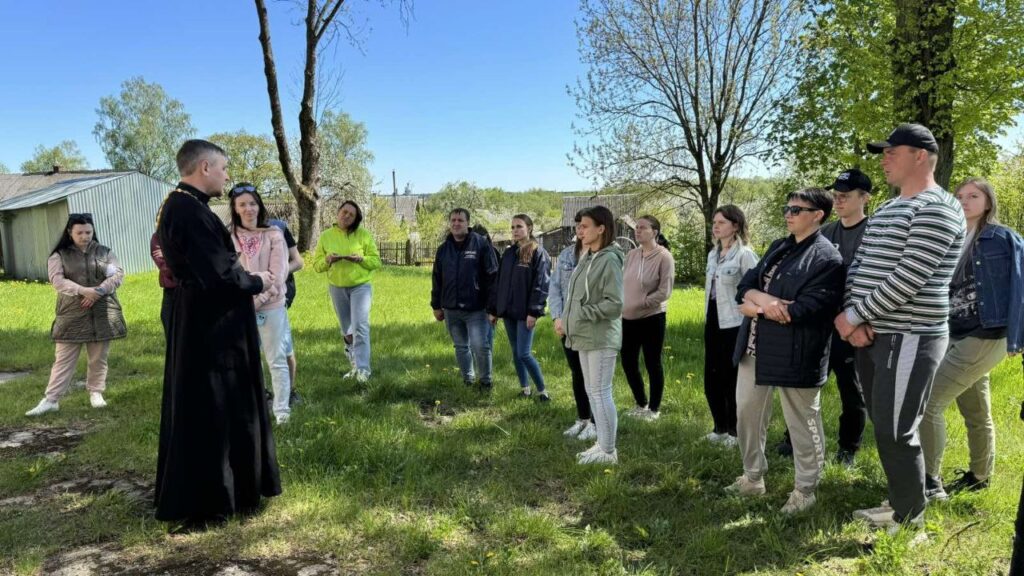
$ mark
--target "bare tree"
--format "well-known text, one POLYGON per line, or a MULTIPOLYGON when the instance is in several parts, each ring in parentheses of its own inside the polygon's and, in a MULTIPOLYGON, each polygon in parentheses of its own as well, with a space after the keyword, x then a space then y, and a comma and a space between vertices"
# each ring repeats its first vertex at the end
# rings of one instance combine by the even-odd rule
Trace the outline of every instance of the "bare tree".
POLYGON ((673 195, 699 208, 705 219, 705 246, 711 246, 710 223, 720 195, 734 169, 746 160, 768 157, 767 136, 776 113, 776 104, 794 89, 790 74, 798 52, 796 41, 802 22, 800 0, 581 0, 577 31, 582 61, 590 67, 586 76, 570 88, 585 124, 574 128, 580 141, 569 156, 572 165, 595 182, 615 186, 639 184, 655 195, 673 195))
MULTIPOLYGON (((299 249, 307 250, 316 243, 320 232, 320 146, 318 134, 318 103, 323 104, 323 100, 318 100, 318 60, 323 50, 334 42, 339 34, 345 34, 351 43, 358 45, 361 27, 354 23, 348 11, 348 0, 305 0, 305 15, 304 19, 305 41, 302 93, 298 118, 300 137, 299 145, 300 163, 298 176, 293 165, 281 109, 278 76, 272 48, 269 19, 264 0, 254 0, 260 26, 260 41, 264 58, 264 68, 271 111, 272 128, 282 169, 289 188, 296 199, 299 221, 299 249)), ((411 0, 397 0, 403 21, 407 23, 411 12, 411 0)), ((390 4, 393 0, 379 0, 382 5, 390 4)), ((336 98, 337 93, 328 94, 328 100, 336 98)))

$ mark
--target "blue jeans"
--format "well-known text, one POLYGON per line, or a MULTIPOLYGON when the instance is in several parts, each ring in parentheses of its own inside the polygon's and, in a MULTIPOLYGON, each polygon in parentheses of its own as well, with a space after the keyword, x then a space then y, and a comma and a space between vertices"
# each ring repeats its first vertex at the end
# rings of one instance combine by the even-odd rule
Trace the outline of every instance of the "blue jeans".
POLYGON ((350 351, 355 363, 356 369, 370 373, 370 327, 369 316, 372 299, 372 288, 369 282, 355 286, 347 287, 329 286, 329 291, 335 311, 339 321, 341 333, 344 343, 346 334, 351 334, 353 338, 352 346, 346 345, 346 353, 350 351))
POLYGON ((287 353, 288 339, 290 333, 289 322, 286 309, 282 307, 257 312, 257 324, 264 357, 269 369, 274 396, 273 405, 273 412, 277 417, 286 416, 290 413, 289 402, 291 384, 287 361, 287 353))
POLYGON ((532 345, 535 330, 527 329, 525 320, 516 320, 505 318, 504 323, 512 351, 515 369, 518 377, 519 383, 522 388, 529 388, 529 383, 526 376, 529 374, 537 388, 538 392, 545 392, 545 386, 543 376, 538 362, 532 353, 532 345))
POLYGON ((454 345, 457 360, 463 380, 468 383, 474 382, 476 373, 479 373, 480 383, 489 386, 492 381, 492 329, 484 310, 468 311, 449 309, 444 309, 445 323, 454 345))

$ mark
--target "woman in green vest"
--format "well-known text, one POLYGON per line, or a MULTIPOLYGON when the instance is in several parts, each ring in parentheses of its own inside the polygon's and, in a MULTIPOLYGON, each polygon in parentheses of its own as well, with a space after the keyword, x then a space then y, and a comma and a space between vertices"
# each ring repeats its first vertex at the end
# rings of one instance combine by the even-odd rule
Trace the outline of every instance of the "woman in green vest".
POLYGON ((87 388, 92 408, 106 407, 104 396, 110 340, 124 337, 127 333, 125 321, 115 291, 123 281, 124 273, 115 255, 109 248, 98 243, 95 233, 91 214, 70 214, 62 235, 47 261, 49 281, 57 292, 56 316, 51 329, 51 336, 56 344, 55 358, 45 396, 36 407, 26 413, 29 417, 59 410, 59 401, 69 388, 83 344, 88 354, 87 388))
POLYGON ((373 236, 366 228, 360 226, 363 216, 360 207, 353 201, 347 200, 340 206, 337 216, 337 224, 322 233, 316 245, 313 263, 314 270, 327 274, 331 299, 338 318, 346 352, 352 368, 343 378, 354 378, 360 383, 364 383, 370 378, 370 330, 369 315, 372 298, 371 276, 373 271, 380 268, 382 264, 373 236))

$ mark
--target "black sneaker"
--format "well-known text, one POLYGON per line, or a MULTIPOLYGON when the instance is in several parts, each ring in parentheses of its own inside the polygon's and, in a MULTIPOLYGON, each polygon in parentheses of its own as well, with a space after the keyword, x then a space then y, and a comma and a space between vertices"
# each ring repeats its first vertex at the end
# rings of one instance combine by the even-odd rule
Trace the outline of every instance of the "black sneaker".
POLYGON ((538 401, 543 403, 550 402, 550 398, 547 392, 541 392, 540 394, 539 392, 537 399, 538 401))
POLYGON ((295 389, 291 389, 289 397, 289 407, 296 405, 302 404, 303 400, 302 398, 295 389))
POLYGON ((834 462, 848 469, 853 467, 855 463, 855 452, 847 449, 839 449, 834 458, 834 462))
POLYGON ((493 391, 493 386, 491 382, 480 382, 479 391, 483 394, 489 394, 493 391))
POLYGON ((475 384, 474 383, 472 380, 466 379, 463 382, 466 387, 471 387, 475 384))
POLYGON ((926 498, 929 502, 934 501, 944 501, 948 499, 948 493, 944 490, 942 480, 940 477, 925 474, 925 494, 926 498))
POLYGON ((775 448, 776 452, 780 455, 786 457, 793 458, 793 448, 791 443, 788 438, 786 438, 778 443, 775 448))
POLYGON ((965 471, 959 468, 953 472, 959 476, 947 486, 949 494, 953 494, 965 491, 973 492, 982 490, 989 487, 989 479, 980 480, 970 471, 965 471))

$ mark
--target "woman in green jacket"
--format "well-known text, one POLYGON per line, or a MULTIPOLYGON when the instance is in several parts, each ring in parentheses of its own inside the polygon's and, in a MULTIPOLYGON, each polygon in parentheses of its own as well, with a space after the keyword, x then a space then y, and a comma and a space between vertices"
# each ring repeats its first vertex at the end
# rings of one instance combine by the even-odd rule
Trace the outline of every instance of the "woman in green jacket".
POLYGON ((583 243, 583 252, 569 282, 568 293, 563 312, 566 347, 579 352, 587 394, 597 430, 598 443, 576 456, 579 464, 599 463, 604 464, 617 464, 616 436, 617 416, 612 393, 612 381, 617 356, 622 340, 621 318, 623 303, 623 252, 614 244, 615 230, 614 215, 602 205, 581 210, 581 217, 577 232, 583 243))
POLYGON ((347 200, 340 206, 337 216, 337 224, 321 234, 315 250, 313 268, 318 272, 327 273, 331 299, 338 318, 346 352, 352 368, 343 378, 354 378, 362 384, 370 378, 370 330, 369 315, 372 298, 371 276, 373 271, 383 266, 374 239, 366 229, 360 227, 363 217, 361 209, 354 201, 347 200))

